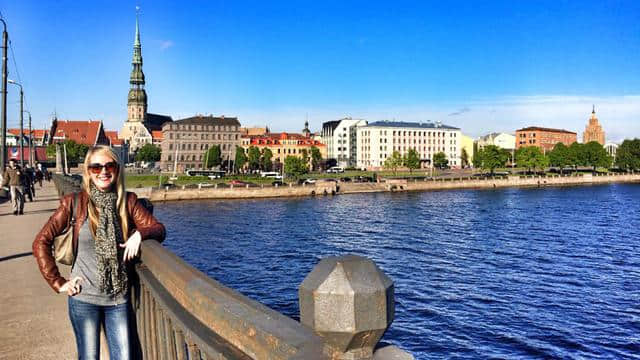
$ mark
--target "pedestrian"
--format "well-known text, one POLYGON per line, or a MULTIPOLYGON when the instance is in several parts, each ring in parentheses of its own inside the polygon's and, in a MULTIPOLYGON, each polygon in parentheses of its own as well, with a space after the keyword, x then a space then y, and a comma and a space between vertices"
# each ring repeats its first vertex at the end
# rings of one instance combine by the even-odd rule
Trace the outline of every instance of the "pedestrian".
POLYGON ((42 170, 42 164, 38 163, 37 162, 36 167, 35 174, 36 180, 39 184, 39 185, 41 189, 43 185, 44 174, 42 170))
POLYGON ((23 185, 24 181, 24 174, 21 168, 17 164, 15 159, 9 159, 9 166, 4 170, 2 186, 4 187, 9 186, 9 190, 11 198, 11 202, 14 215, 22 215, 24 208, 24 189, 23 185))
POLYGON ((100 346, 100 328, 104 327, 111 360, 130 359, 132 343, 129 321, 131 315, 130 296, 131 262, 139 253, 141 241, 152 239, 163 241, 165 237, 165 229, 142 204, 133 193, 125 192, 124 171, 120 166, 118 156, 107 146, 96 146, 89 150, 84 160, 82 190, 76 194, 69 194, 61 198, 61 204, 36 237, 33 244, 33 252, 41 272, 49 285, 59 293, 67 294, 69 315, 76 339, 79 359, 98 359, 100 346), (69 280, 61 276, 52 253, 54 238, 65 232, 72 219, 70 213, 77 209, 73 226, 73 259, 69 280), (74 208, 74 198, 77 204, 74 208))
POLYGON ((24 188, 25 192, 29 198, 29 202, 33 202, 33 198, 35 197, 35 173, 29 164, 25 164, 24 175, 24 188))

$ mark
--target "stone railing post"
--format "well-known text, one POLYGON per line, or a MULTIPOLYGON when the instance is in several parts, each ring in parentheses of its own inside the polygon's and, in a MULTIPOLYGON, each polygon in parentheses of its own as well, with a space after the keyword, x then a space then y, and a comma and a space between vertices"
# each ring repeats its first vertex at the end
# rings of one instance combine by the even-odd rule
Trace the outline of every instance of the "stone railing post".
MULTIPOLYGON (((322 259, 307 276, 299 287, 300 319, 303 324, 311 328, 326 340, 333 353, 331 357, 335 359, 374 359, 373 349, 392 322, 395 314, 394 287, 393 281, 381 271, 373 261, 360 256, 346 255, 322 259)), ((413 359, 411 355, 393 346, 394 349, 386 349, 397 355, 402 355, 397 359, 413 359)), ((379 357, 376 351, 376 358, 394 358, 387 356, 379 357)))

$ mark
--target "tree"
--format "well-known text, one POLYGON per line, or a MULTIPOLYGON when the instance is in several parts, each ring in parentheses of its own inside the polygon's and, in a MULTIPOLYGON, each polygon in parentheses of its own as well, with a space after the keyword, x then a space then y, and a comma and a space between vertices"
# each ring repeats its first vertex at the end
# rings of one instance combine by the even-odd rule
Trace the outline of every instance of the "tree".
POLYGON ((528 146, 519 148, 515 155, 516 159, 516 163, 518 167, 524 167, 529 172, 538 168, 544 169, 549 164, 548 159, 541 151, 539 147, 533 146, 528 146))
POLYGON ((548 153, 549 162, 551 166, 559 167, 562 174, 564 167, 570 165, 569 149, 563 142, 558 142, 554 147, 552 151, 548 153))
POLYGON ((272 151, 268 148, 264 148, 262 152, 261 165, 263 171, 271 171, 272 167, 272 159, 273 155, 272 151))
POLYGON ((248 159, 249 169, 252 170, 258 170, 260 166, 260 161, 261 155, 260 151, 257 147, 253 146, 250 146, 248 152, 248 159))
POLYGON ((448 160, 444 152, 439 152, 433 155, 433 164, 435 168, 440 169, 444 169, 448 168, 448 160))
POLYGON ((296 177, 296 178, 308 172, 308 168, 307 164, 303 162, 301 158, 294 156, 290 155, 285 158, 284 167, 284 172, 289 176, 296 177))
POLYGON ((418 152, 414 149, 412 148, 411 147, 405 155, 403 161, 405 167, 409 168, 409 169, 411 173, 413 169, 418 169, 420 166, 420 160, 418 152))
POLYGON ((309 151, 306 149, 302 149, 301 152, 301 157, 303 161, 305 164, 309 164, 310 159, 309 155, 309 151))
POLYGON ((247 163, 247 156, 246 156, 244 148, 240 146, 236 146, 236 150, 235 161, 234 160, 236 172, 243 168, 246 163, 247 163))
POLYGON ((484 148, 482 148, 478 149, 476 143, 474 143, 474 147, 476 147, 476 149, 474 152, 472 159, 473 166, 477 168, 482 168, 483 159, 484 153, 484 148))
POLYGON ((610 168, 612 160, 604 148, 601 144, 595 141, 591 141, 584 145, 583 150, 583 156, 586 166, 592 166, 595 172, 597 167, 610 168))
POLYGON ((632 140, 624 140, 618 148, 616 152, 616 165, 622 169, 630 171, 634 171, 640 169, 640 139, 637 138, 632 140))
MULTIPOLYGON (((64 156, 64 151, 63 149, 66 145, 67 159, 70 162, 83 162, 89 147, 86 145, 77 143, 72 140, 65 140, 60 146, 60 150, 62 153, 63 158, 64 156)), ((52 144, 47 146, 46 151, 47 156, 55 157, 56 151, 56 144, 52 144)))
POLYGON ((392 169, 394 173, 394 176, 397 172, 397 168, 403 165, 403 160, 401 154, 397 151, 393 151, 392 155, 386 159, 383 165, 384 169, 392 169))
POLYGON ((569 146, 569 150, 568 154, 569 164, 575 168, 579 166, 585 166, 586 162, 584 158, 584 144, 574 142, 569 146))
POLYGON ((136 152, 135 160, 140 162, 155 162, 160 160, 161 156, 161 150, 159 147, 152 144, 145 144, 136 152))
MULTIPOLYGON (((478 160, 482 169, 489 170, 491 175, 493 175, 495 169, 499 167, 505 167, 509 157, 509 153, 505 151, 497 146, 493 145, 488 145, 481 149, 478 153, 478 160)), ((476 158, 474 153, 474 159, 476 158)), ((474 164, 475 166, 475 159, 474 164)))
POLYGON ((312 146, 311 149, 311 154, 312 170, 317 170, 320 165, 321 159, 322 161, 322 156, 320 151, 316 146, 312 146))
POLYGON ((214 145, 205 152, 204 157, 204 167, 208 169, 208 168, 220 166, 222 162, 221 155, 221 150, 220 145, 214 145))
POLYGON ((461 151, 461 157, 460 155, 461 160, 461 164, 462 168, 466 168, 469 164, 469 156, 465 148, 462 148, 461 151))

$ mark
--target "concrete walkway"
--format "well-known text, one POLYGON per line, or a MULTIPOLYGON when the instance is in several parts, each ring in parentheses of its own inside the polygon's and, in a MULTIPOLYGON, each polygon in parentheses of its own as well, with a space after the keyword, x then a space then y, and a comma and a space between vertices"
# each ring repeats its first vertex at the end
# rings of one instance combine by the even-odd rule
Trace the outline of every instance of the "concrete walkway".
MULTIPOLYGON (((0 359, 76 359, 75 338, 68 317, 66 295, 54 293, 40 274, 31 249, 33 239, 58 205, 59 201, 53 183, 45 183, 43 188, 36 187, 36 199, 25 204, 25 215, 15 217, 8 202, 0 200, 0 241, 0 359)), ((69 270, 62 269, 63 275, 69 270)))

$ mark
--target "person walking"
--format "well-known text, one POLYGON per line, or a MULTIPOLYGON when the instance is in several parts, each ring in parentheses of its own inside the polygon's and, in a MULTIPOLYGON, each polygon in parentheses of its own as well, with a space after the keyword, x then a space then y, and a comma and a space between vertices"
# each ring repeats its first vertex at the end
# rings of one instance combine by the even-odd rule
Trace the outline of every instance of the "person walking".
POLYGON ((39 184, 40 188, 42 188, 43 184, 44 174, 42 170, 42 164, 38 163, 36 164, 35 175, 36 180, 39 184))
POLYGON ((108 146, 96 146, 89 150, 84 160, 82 190, 75 194, 69 194, 61 198, 61 204, 33 241, 33 252, 44 279, 56 292, 68 295, 68 310, 76 341, 79 359, 98 359, 100 346, 100 327, 104 327, 111 360, 129 359, 132 354, 131 330, 128 325, 131 312, 130 299, 130 273, 132 260, 139 254, 141 242, 148 239, 163 241, 165 237, 165 229, 142 204, 134 193, 125 192, 124 173, 117 156, 108 146), (73 228, 73 259, 69 280, 61 276, 52 252, 54 238, 64 232, 69 226, 73 228), (70 222, 75 218, 75 223, 70 222))
POLYGON ((11 203, 14 215, 22 215, 24 208, 24 189, 23 185, 25 176, 21 168, 17 164, 15 159, 9 159, 9 166, 5 170, 3 176, 2 187, 7 187, 8 185, 11 199, 11 203))
POLYGON ((24 175, 24 190, 28 197, 30 202, 33 202, 33 198, 35 197, 35 174, 33 170, 29 164, 25 164, 24 175))

